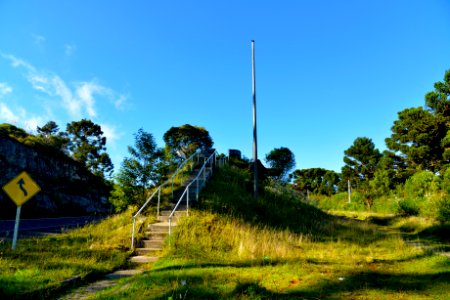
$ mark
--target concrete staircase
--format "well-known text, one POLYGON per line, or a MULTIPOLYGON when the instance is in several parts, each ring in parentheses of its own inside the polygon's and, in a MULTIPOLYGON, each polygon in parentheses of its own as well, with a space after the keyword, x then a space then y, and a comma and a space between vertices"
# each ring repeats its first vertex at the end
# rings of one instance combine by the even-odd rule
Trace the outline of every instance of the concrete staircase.
POLYGON ((155 262, 161 254, 163 249, 165 240, 169 233, 169 217, 177 203, 184 203, 178 207, 172 219, 172 231, 180 217, 186 216, 187 212, 187 206, 186 208, 187 199, 189 199, 189 206, 192 206, 197 200, 199 192, 213 173, 214 164, 214 160, 209 160, 204 166, 201 160, 205 161, 209 157, 211 157, 215 150, 211 150, 211 151, 201 156, 200 163, 190 170, 190 174, 185 179, 181 186, 174 191, 169 207, 160 211, 160 215, 158 218, 158 222, 151 224, 146 228, 145 237, 140 243, 138 248, 133 252, 137 255, 130 258, 131 262, 140 263, 155 262), (188 191, 185 194, 186 187, 190 184, 188 191))
MULTIPOLYGON (((135 249, 135 254, 137 255, 131 257, 129 261, 136 263, 146 263, 153 262, 157 261, 164 247, 165 240, 169 233, 169 216, 173 210, 162 210, 159 217, 157 222, 147 226, 144 239, 140 241, 140 247, 135 249)), ((186 216, 186 212, 185 208, 181 208, 181 210, 177 210, 174 215, 172 219, 172 231, 176 226, 178 220, 183 217, 186 216)))

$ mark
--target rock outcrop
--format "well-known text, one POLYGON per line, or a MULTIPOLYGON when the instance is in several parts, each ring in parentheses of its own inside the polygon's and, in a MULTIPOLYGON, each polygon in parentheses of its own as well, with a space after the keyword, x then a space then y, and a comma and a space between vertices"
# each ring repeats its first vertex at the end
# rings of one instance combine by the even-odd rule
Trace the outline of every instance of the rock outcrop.
MULTIPOLYGON (((0 136, 0 186, 2 187, 21 172, 26 171, 42 189, 39 193, 23 205, 21 213, 23 217, 38 217, 71 216, 104 214, 111 211, 111 206, 108 202, 110 187, 100 178, 92 174, 82 165, 60 152, 49 147, 29 147, 10 137, 0 136)), ((0 219, 11 219, 15 217, 16 206, 4 191, 0 189, 0 219)))

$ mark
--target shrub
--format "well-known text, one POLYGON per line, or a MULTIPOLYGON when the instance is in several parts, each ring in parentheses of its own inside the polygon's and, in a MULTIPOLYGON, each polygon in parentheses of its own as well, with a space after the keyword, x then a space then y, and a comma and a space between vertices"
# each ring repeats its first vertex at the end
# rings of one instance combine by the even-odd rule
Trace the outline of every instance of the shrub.
POLYGON ((403 199, 398 202, 398 206, 397 213, 402 216, 415 216, 419 215, 420 209, 417 200, 412 198, 406 198, 408 199, 403 199))
POLYGON ((424 197, 429 193, 437 191, 439 186, 438 181, 439 178, 429 171, 421 171, 416 173, 407 180, 404 187, 406 193, 408 198, 419 197, 424 197))
POLYGON ((437 209, 437 217, 438 221, 443 222, 441 223, 446 223, 450 222, 450 198, 448 197, 444 197, 438 202, 437 209))

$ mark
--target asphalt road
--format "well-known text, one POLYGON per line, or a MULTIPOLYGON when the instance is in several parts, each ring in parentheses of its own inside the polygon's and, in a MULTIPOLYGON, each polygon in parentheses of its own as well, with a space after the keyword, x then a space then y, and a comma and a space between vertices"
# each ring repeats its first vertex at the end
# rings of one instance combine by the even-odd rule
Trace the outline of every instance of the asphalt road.
MULTIPOLYGON (((86 225, 86 224, 98 221, 104 218, 103 217, 95 216, 88 216, 84 217, 69 217, 53 218, 31 219, 24 219, 20 220, 19 227, 19 236, 37 236, 50 233, 60 233, 62 230, 86 225)), ((12 238, 14 229, 15 220, 0 220, 0 238, 12 238)))

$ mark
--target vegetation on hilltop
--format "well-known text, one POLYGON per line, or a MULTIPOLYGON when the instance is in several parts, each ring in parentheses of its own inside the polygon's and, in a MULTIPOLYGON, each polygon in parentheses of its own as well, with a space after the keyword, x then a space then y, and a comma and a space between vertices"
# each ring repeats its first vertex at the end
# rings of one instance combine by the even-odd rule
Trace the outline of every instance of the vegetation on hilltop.
POLYGON ((450 208, 449 184, 450 168, 450 69, 444 74, 444 81, 434 83, 434 90, 426 94, 424 107, 407 108, 398 113, 398 119, 394 121, 391 136, 386 139, 387 150, 382 153, 377 149, 371 139, 366 137, 358 137, 350 147, 344 151, 344 165, 339 178, 331 177, 332 171, 325 170, 321 171, 313 169, 295 170, 292 175, 294 180, 293 188, 303 192, 310 192, 310 198, 323 208, 328 209, 364 210, 396 212, 403 215, 419 215, 437 218, 442 222, 449 222, 450 208), (351 186, 351 201, 347 201, 348 182, 351 186))
MULTIPOLYGON (((303 197, 282 185, 269 180, 261 185, 261 197, 256 200, 252 197, 251 177, 248 171, 234 167, 227 167, 218 171, 202 193, 200 203, 190 213, 190 217, 180 221, 163 255, 151 270, 138 276, 120 281, 117 286, 97 293, 93 299, 299 299, 365 299, 370 298, 409 299, 446 299, 449 284, 448 259, 429 250, 412 246, 406 240, 435 225, 408 218, 396 221, 383 216, 372 216, 361 218, 327 215, 318 209, 305 203, 303 197), (405 238, 397 232, 407 228, 417 228, 413 233, 405 232, 405 238)), ((427 239, 429 235, 423 234, 421 240, 427 239)))

